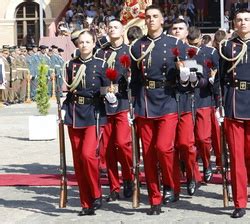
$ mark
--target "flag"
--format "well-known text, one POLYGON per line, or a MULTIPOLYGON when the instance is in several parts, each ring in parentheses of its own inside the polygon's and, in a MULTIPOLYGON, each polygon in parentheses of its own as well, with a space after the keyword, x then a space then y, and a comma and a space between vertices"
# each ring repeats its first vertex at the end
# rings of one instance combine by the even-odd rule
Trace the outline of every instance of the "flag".
MULTIPOLYGON (((129 27, 134 26, 138 26, 142 29, 144 34, 146 34, 147 31, 144 20, 145 18, 145 11, 146 7, 152 4, 152 0, 125 0, 124 4, 123 9, 121 12, 121 14, 120 19, 123 24, 125 27, 125 34, 129 27)), ((125 37, 126 39, 126 34, 125 37)))

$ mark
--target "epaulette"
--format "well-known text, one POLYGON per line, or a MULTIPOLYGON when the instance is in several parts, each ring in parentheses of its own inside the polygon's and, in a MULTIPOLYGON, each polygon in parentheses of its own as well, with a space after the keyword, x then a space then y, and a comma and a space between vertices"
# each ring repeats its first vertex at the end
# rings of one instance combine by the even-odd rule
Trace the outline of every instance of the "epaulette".
POLYGON ((177 44, 180 40, 179 38, 170 34, 164 34, 167 36, 172 38, 176 40, 176 46, 177 44))
POLYGON ((207 46, 207 48, 211 49, 211 54, 215 54, 214 53, 217 49, 215 47, 211 46, 207 46))
POLYGON ((95 53, 93 56, 93 58, 101 61, 102 63, 102 67, 104 67, 104 65, 106 62, 103 58, 97 57, 95 53))

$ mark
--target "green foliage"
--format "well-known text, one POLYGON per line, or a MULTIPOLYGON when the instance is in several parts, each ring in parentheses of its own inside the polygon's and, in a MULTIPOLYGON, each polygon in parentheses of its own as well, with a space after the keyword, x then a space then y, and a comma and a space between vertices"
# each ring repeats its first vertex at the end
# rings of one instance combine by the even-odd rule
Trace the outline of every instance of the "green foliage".
POLYGON ((47 115, 50 105, 49 101, 48 88, 47 79, 48 67, 43 63, 42 62, 39 66, 39 71, 37 87, 36 100, 38 110, 41 115, 47 115))

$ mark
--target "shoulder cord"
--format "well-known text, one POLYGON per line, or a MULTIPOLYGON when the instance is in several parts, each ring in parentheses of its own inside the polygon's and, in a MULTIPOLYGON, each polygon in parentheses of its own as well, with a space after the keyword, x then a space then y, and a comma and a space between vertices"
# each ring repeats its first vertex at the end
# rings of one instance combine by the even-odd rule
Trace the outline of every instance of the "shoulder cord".
MULTIPOLYGON (((139 64, 141 61, 143 59, 150 53, 151 56, 151 53, 153 49, 155 46, 155 45, 154 41, 151 41, 151 42, 147 49, 144 53, 142 53, 141 57, 137 59, 135 58, 131 51, 132 47, 137 40, 138 39, 134 40, 130 46, 129 47, 129 53, 133 60, 137 62, 137 66, 139 67, 139 64)), ((151 64, 151 57, 150 57, 148 63, 149 67, 151 64)))
POLYGON ((115 59, 117 55, 117 52, 116 51, 112 51, 112 52, 108 59, 107 58, 107 63, 109 68, 114 68, 115 64, 115 59))
POLYGON ((239 63, 243 58, 245 54, 247 51, 247 44, 244 42, 240 40, 241 41, 243 45, 242 44, 242 48, 240 52, 237 56, 233 58, 229 58, 225 56, 222 52, 222 44, 226 42, 228 40, 222 40, 219 44, 219 52, 222 58, 228 61, 232 61, 231 62, 235 61, 235 62, 230 69, 227 70, 228 73, 232 71, 239 63))
MULTIPOLYGON (((72 82, 73 83, 69 84, 68 83, 66 80, 66 67, 69 61, 67 62, 65 62, 63 66, 62 73, 62 78, 67 87, 69 87, 71 92, 76 89, 76 88, 79 84, 82 79, 85 75, 86 66, 85 64, 81 64, 81 65, 78 70, 75 77, 72 82)), ((84 85, 82 86, 85 86, 85 82, 84 85)), ((86 81, 84 80, 83 80, 84 82, 86 81)))

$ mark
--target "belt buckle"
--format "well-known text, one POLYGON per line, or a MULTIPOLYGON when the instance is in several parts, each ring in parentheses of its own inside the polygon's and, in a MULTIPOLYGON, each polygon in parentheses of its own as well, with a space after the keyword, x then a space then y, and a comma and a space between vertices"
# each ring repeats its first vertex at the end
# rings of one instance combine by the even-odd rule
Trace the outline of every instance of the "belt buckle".
POLYGON ((148 88, 151 89, 155 89, 155 81, 149 81, 148 84, 148 88))
POLYGON ((246 90, 247 88, 247 83, 245 81, 241 81, 239 84, 239 89, 242 90, 246 90))
POLYGON ((78 104, 84 104, 84 97, 80 96, 78 96, 78 104))

